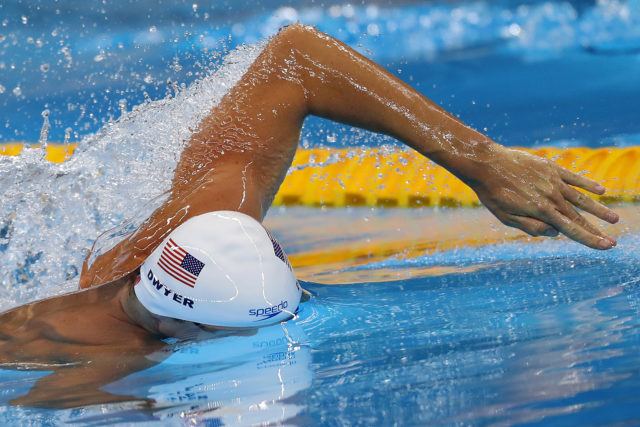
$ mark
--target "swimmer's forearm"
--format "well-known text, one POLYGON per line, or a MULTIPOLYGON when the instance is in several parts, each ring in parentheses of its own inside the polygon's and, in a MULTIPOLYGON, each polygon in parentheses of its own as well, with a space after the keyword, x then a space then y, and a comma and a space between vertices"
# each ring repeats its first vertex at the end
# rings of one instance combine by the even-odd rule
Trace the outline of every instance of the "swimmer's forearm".
POLYGON ((282 43, 285 69, 292 68, 297 74, 290 75, 290 81, 300 81, 303 88, 308 113, 314 114, 393 136, 440 164, 471 186, 481 201, 505 224, 519 228, 533 236, 563 234, 593 248, 609 249, 617 243, 578 213, 575 208, 584 210, 614 224, 619 218, 613 211, 586 197, 573 187, 578 187, 596 194, 603 194, 605 190, 598 183, 564 169, 550 161, 503 147, 458 120, 374 63, 333 38, 306 27, 296 26, 283 32, 282 43))
POLYGON ((339 41, 310 28, 297 25, 284 30, 277 42, 285 57, 295 61, 297 68, 296 77, 302 84, 309 114, 316 115, 393 136, 462 177, 467 178, 495 144, 487 137, 467 126, 378 65, 353 50, 339 41))

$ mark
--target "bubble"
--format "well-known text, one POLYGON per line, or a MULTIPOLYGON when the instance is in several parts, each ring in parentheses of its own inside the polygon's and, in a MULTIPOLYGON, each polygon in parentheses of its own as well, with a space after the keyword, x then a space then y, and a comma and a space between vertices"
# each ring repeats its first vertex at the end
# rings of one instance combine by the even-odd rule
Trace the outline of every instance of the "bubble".
POLYGON ((179 62, 179 58, 175 57, 172 63, 171 68, 176 72, 180 72, 182 69, 183 68, 179 62))
POLYGON ((239 37, 245 34, 245 27, 241 24, 239 23, 237 23, 232 26, 231 31, 234 36, 239 37))
POLYGON ((125 115, 127 111, 127 100, 125 99, 120 99, 118 102, 120 113, 121 116, 125 115))
POLYGON ((0 94, 3 94, 6 90, 6 88, 2 85, 0 83, 0 94))
POLYGON ((351 18, 355 16, 355 7, 350 4, 344 4, 346 5, 342 6, 342 16, 344 16, 346 18, 351 18))
POLYGON ((12 91, 13 95, 17 97, 20 97, 22 95, 22 91, 20 87, 21 86, 16 86, 12 91))
POLYGON ((329 15, 333 18, 338 18, 342 15, 342 11, 341 7, 337 5, 334 5, 329 7, 329 15))
POLYGON ((47 146, 49 131, 50 133, 50 124, 49 120, 50 110, 46 109, 42 111, 41 115, 43 118, 43 122, 40 133, 38 143, 43 147, 47 146))
POLYGON ((26 25, 28 22, 28 17, 23 15, 22 17, 21 15, 21 21, 23 25, 26 25))
POLYGON ((71 127, 67 127, 65 130, 64 142, 66 145, 70 141, 73 130, 71 127))
POLYGON ((521 34, 522 30, 522 29, 517 23, 513 23, 508 27, 507 31, 508 35, 515 37, 519 36, 521 34))
POLYGON ((48 72, 50 68, 50 65, 48 63, 44 63, 40 65, 40 71, 44 73, 48 72))
POLYGON ((291 7, 282 7, 277 10, 276 11, 274 15, 278 17, 281 21, 290 22, 294 22, 298 20, 298 12, 295 8, 291 7))
POLYGON ((59 51, 63 56, 66 62, 65 67, 69 68, 72 66, 73 62, 73 58, 71 53, 71 49, 67 46, 63 46, 59 51))

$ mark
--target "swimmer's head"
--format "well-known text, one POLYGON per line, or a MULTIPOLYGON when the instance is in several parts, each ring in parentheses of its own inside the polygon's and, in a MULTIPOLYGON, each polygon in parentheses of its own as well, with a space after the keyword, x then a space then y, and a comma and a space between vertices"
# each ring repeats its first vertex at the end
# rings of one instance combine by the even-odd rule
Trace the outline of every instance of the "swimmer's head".
POLYGON ((193 217, 176 228, 145 261, 140 268, 140 275, 134 286, 135 295, 142 306, 154 315, 222 328, 251 328, 269 325, 289 319, 296 313, 301 297, 301 289, 294 275, 286 256, 280 246, 259 222, 244 214, 231 211, 216 211, 193 217))

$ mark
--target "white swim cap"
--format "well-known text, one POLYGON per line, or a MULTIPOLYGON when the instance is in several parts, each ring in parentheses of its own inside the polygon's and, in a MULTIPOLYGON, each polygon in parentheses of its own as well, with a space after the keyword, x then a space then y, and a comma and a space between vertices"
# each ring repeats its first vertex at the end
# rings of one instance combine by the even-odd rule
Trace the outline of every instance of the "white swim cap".
POLYGON ((144 307, 154 314, 213 326, 234 327, 259 327, 290 319, 297 311, 301 296, 301 289, 294 275, 286 256, 279 245, 259 222, 247 215, 232 211, 216 211, 190 218, 174 230, 152 253, 141 266, 139 282, 134 286, 135 294, 144 307))

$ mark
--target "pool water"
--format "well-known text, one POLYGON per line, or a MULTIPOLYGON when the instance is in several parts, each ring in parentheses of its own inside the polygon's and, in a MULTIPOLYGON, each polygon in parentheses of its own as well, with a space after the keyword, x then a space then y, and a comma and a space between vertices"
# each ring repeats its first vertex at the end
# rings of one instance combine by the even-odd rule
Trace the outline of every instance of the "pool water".
MULTIPOLYGON (((301 20, 344 41, 380 63, 437 102, 504 144, 529 146, 533 144, 616 145, 639 144, 640 126, 636 113, 640 107, 640 0, 515 1, 397 2, 385 0, 359 5, 337 0, 297 0, 295 8, 281 0, 254 0, 238 4, 226 1, 192 2, 164 2, 161 8, 149 0, 132 3, 58 2, 17 0, 0 4, 0 107, 3 111, 0 129, 0 141, 19 140, 38 141, 43 110, 49 110, 51 125, 49 139, 62 142, 68 128, 71 142, 92 133, 146 100, 160 99, 216 69, 227 51, 243 43, 254 43, 275 33, 280 26, 301 20)), ((308 119, 302 139, 304 144, 352 145, 389 143, 393 141, 314 119, 308 119)))
MULTIPOLYGON (((638 254, 637 211, 632 208, 620 208, 623 223, 612 231, 624 234, 617 249, 607 252, 595 252, 564 240, 525 240, 516 232, 503 232, 489 215, 459 211, 358 209, 324 212, 314 209, 274 210, 266 220, 295 258, 320 251, 335 253, 335 248, 350 247, 352 255, 300 269, 299 274, 313 297, 303 304, 299 319, 259 330, 258 334, 173 344, 161 354, 148 356, 160 364, 117 380, 105 388, 107 392, 153 400, 150 408, 134 402, 62 410, 3 407, 0 419, 3 425, 26 420, 34 424, 112 425, 144 422, 187 425, 239 425, 278 423, 301 425, 551 424, 555 425, 636 424, 640 421, 640 370, 640 264, 638 254), (476 248, 462 247, 409 258, 402 252, 433 238, 429 230, 438 226, 440 233, 458 236, 458 228, 469 228, 469 240, 487 225, 492 242, 476 248), (398 241, 404 243, 398 254, 379 256, 374 248, 398 241), (335 236, 328 239, 326 229, 341 228, 351 223, 351 230, 340 240, 335 236), (336 285, 313 283, 318 277, 336 285)), ((42 372, 0 372, 0 403, 25 393, 42 372)))
MULTIPOLYGON (((607 229, 620 238, 617 249, 595 252, 563 239, 534 240, 503 227, 483 209, 271 209, 266 222, 282 242, 311 296, 297 319, 247 335, 174 343, 148 359, 158 364, 115 380, 103 391, 131 397, 130 402, 50 409, 10 405, 50 371, 0 370, 0 425, 126 425, 131 423, 177 425, 417 425, 548 424, 559 425, 640 425, 639 277, 640 213, 636 206, 618 206, 623 221, 607 229)), ((49 141, 80 140, 76 155, 64 165, 48 164, 37 149, 16 158, 0 158, 0 309, 4 310, 26 302, 76 289, 81 263, 89 247, 102 252, 134 230, 164 199, 181 147, 199 121, 241 75, 260 50, 260 44, 233 48, 271 35, 279 26, 300 19, 350 43, 473 125, 508 145, 629 145, 640 144, 640 3, 636 0, 562 1, 388 2, 359 6, 330 1, 320 6, 309 0, 293 8, 277 1, 265 0, 250 8, 224 2, 171 4, 155 8, 156 2, 120 3, 22 2, 0 3, 0 140, 38 141, 43 109, 49 110, 49 141)), ((391 139, 309 118, 301 139, 304 146, 371 146, 395 142, 391 139)))

